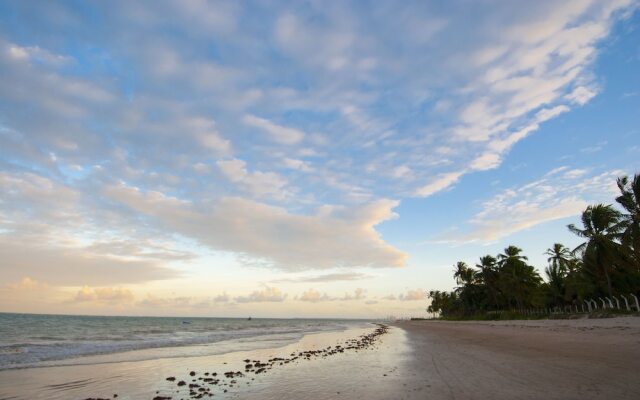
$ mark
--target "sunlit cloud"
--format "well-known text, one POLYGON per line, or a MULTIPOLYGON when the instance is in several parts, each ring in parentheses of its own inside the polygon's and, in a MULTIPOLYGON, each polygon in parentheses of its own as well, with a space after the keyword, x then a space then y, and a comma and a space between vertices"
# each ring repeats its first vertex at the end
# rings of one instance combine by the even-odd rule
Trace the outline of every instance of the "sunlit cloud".
POLYGON ((550 171, 540 179, 521 186, 508 189, 503 191, 483 204, 482 210, 470 220, 471 232, 459 233, 441 238, 443 242, 492 242, 519 231, 527 229, 542 223, 578 215, 592 202, 601 201, 610 201, 618 190, 615 184, 616 178, 625 174, 623 170, 615 170, 597 174, 587 175, 588 171, 584 169, 561 167, 550 171))
POLYGON ((375 203, 355 208, 328 206, 321 207, 312 215, 295 215, 282 208, 239 198, 226 198, 207 211, 192 207, 189 202, 157 192, 143 192, 136 188, 120 185, 107 188, 105 194, 137 211, 157 219, 158 223, 220 250, 235 251, 277 268, 290 270, 321 269, 340 267, 402 267, 406 264, 407 255, 384 242, 374 228, 378 224, 395 216, 392 210, 398 203, 390 200, 381 200, 375 203), (209 230, 207 226, 224 226, 225 230, 209 230))
POLYGON ((85 286, 78 291, 73 299, 74 302, 87 302, 113 304, 126 304, 134 302, 134 295, 129 289, 123 288, 113 288, 109 287, 95 288, 85 286))
POLYGON ((235 301, 239 303, 247 303, 270 302, 283 302, 287 298, 287 294, 282 293, 280 289, 272 287, 265 286, 263 289, 254 291, 246 296, 239 296, 234 298, 235 301))
POLYGON ((294 278, 287 278, 274 280, 273 282, 281 282, 304 283, 322 283, 327 282, 348 281, 361 280, 371 278, 374 276, 366 274, 355 272, 345 272, 343 273, 333 273, 311 276, 305 276, 294 278))
POLYGON ((419 289, 414 289, 412 290, 407 290, 407 292, 398 296, 398 300, 403 301, 423 301, 427 299, 427 293, 425 290, 419 289))

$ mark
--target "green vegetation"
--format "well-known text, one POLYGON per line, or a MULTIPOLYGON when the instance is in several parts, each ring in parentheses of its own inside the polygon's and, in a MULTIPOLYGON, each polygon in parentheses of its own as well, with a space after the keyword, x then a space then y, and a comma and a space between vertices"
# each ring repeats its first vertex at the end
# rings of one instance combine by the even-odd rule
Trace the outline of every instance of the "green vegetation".
POLYGON ((544 253, 548 256, 548 265, 545 269, 546 281, 543 280, 518 247, 510 246, 496 256, 488 255, 481 257, 474 268, 463 262, 456 263, 453 276, 458 286, 452 292, 432 291, 428 294, 432 302, 427 310, 448 319, 515 319, 523 317, 535 318, 539 315, 529 311, 525 314, 521 310, 547 309, 551 308, 582 305, 584 300, 629 293, 640 295, 640 175, 635 175, 632 180, 625 176, 616 181, 621 194, 615 199, 623 211, 618 210, 612 205, 597 204, 589 206, 582 214, 580 227, 570 224, 567 229, 584 239, 584 243, 572 250, 559 243, 555 244, 544 253))

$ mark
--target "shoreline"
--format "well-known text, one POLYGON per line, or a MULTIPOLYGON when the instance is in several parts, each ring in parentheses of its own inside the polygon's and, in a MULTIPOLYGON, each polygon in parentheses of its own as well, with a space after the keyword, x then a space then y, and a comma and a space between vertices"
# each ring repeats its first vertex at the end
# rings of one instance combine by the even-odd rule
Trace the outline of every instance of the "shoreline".
POLYGON ((552 399, 640 399, 640 383, 636 377, 640 361, 640 317, 622 317, 604 319, 556 320, 468 321, 399 321, 369 339, 362 339, 380 329, 375 327, 306 334, 298 342, 266 349, 254 349, 214 355, 81 365, 46 367, 0 371, 0 399, 145 399, 154 400, 208 398, 210 394, 223 399, 349 399, 358 398, 381 399, 552 399))
MULTIPOLYGON (((371 366, 384 366, 377 357, 381 355, 394 362, 395 351, 379 351, 388 336, 400 336, 400 329, 394 329, 395 335, 386 333, 384 329, 372 324, 371 328, 352 328, 347 330, 307 334, 297 342, 273 348, 256 349, 206 356, 179 358, 169 358, 96 364, 16 369, 0 371, 0 399, 180 399, 209 398, 209 392, 217 398, 300 398, 300 389, 316 391, 316 395, 310 398, 327 398, 327 390, 348 392, 354 375, 349 370, 368 358, 371 366)), ((368 376, 363 374, 360 378, 364 385, 368 376)))
POLYGON ((195 357, 228 353, 236 351, 278 347, 297 342, 306 334, 346 330, 350 328, 371 326, 371 321, 324 319, 274 319, 258 318, 250 320, 236 318, 181 318, 155 317, 143 318, 113 317, 90 317, 6 314, 0 314, 0 370, 27 368, 149 360, 161 358, 195 357), (80 324, 89 324, 83 332, 75 332, 72 327, 80 324), (41 330, 41 326, 50 326, 48 331, 41 330), (23 337, 21 332, 27 332, 23 337))

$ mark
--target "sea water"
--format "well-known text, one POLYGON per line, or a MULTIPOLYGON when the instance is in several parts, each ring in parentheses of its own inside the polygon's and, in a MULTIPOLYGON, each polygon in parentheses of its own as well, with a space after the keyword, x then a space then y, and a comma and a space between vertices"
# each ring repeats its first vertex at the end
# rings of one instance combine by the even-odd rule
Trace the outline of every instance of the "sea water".
POLYGON ((297 341, 305 334, 328 331, 338 331, 366 325, 368 321, 356 320, 303 319, 255 319, 217 318, 133 317, 81 316, 20 314, 0 313, 0 370, 57 365, 71 365, 87 363, 134 361, 158 358, 181 357, 221 354, 234 351, 278 347, 297 341))

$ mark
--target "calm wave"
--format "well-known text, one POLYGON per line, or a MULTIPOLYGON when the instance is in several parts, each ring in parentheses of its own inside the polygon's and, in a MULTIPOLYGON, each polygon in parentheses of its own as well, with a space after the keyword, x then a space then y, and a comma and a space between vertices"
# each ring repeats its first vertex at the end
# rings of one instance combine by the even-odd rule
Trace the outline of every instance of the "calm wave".
POLYGON ((362 321, 306 319, 260 319, 198 318, 136 317, 64 316, 0 313, 0 369, 9 369, 82 362, 82 357, 128 352, 132 352, 118 358, 118 362, 146 358, 216 354, 232 351, 281 345, 297 340, 307 333, 345 329, 366 323, 362 321), (133 350, 157 349, 159 351, 142 354, 133 350))

